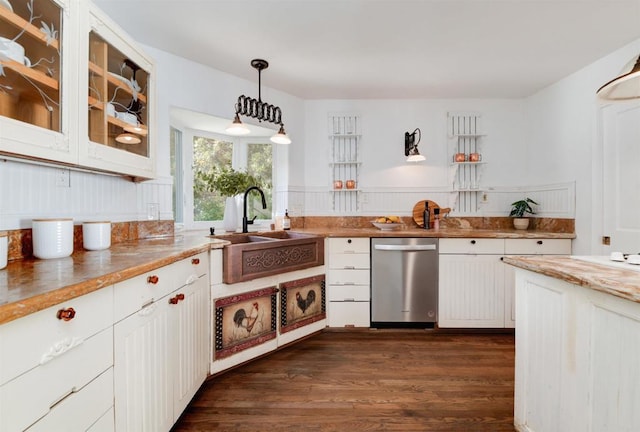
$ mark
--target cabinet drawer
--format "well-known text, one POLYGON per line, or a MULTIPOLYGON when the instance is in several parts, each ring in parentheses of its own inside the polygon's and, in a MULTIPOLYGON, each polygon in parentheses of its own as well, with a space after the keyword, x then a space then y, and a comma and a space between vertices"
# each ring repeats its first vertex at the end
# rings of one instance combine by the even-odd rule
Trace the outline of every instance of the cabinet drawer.
POLYGON ((440 254, 504 254, 505 246, 504 239, 467 238, 447 238, 439 240, 440 254))
POLYGON ((168 294, 178 287, 176 284, 176 275, 172 274, 174 267, 170 265, 146 273, 118 283, 114 285, 114 313, 115 323, 139 310, 156 300, 168 294))
POLYGON ((329 250, 331 254, 354 253, 369 253, 370 249, 370 238, 329 238, 329 250))
POLYGON ((369 302, 370 298, 370 288, 368 285, 342 286, 329 285, 328 294, 328 301, 364 301, 369 302))
POLYGON ((369 285, 370 281, 370 269, 333 269, 327 273, 327 283, 331 285, 369 285))
POLYGON ((175 277, 175 282, 174 287, 178 288, 185 285, 206 274, 208 266, 208 252, 204 252, 197 255, 185 259, 170 265, 170 266, 175 277))
POLYGON ((329 302, 329 327, 370 327, 370 302, 329 302))
POLYGON ((0 326, 0 385, 37 366, 42 362, 46 362, 48 358, 56 352, 60 355, 65 355, 65 351, 59 352, 63 347, 77 344, 113 324, 113 287, 110 286, 70 300, 0 326), (71 307, 75 312, 75 316, 67 321, 57 318, 58 312, 63 309, 70 310, 71 307))
POLYGON ((73 431, 114 431, 113 410, 113 367, 109 369, 92 381, 79 391, 69 396, 53 408, 50 413, 27 430, 28 432, 73 431))
POLYGON ((505 244, 505 254, 510 255, 528 255, 541 254, 564 255, 571 255, 571 239, 506 239, 505 244))
POLYGON ((329 258, 329 263, 330 269, 370 269, 370 257, 369 253, 364 254, 360 253, 350 254, 331 254, 329 258))
MULTIPOLYGON (((12 380, 0 387, 0 430, 6 431, 23 430, 36 421, 59 407, 69 399, 78 397, 86 385, 113 365, 113 328, 110 327, 67 351, 64 355, 56 357, 48 362, 33 369, 12 380)), ((109 408, 107 407, 95 416, 90 424, 109 408)), ((104 392, 113 387, 111 378, 108 387, 105 386, 104 392)), ((45 429, 44 430, 61 430, 58 428, 45 429)), ((72 427, 67 430, 81 430, 72 427)), ((113 398, 113 390, 109 400, 113 398)))

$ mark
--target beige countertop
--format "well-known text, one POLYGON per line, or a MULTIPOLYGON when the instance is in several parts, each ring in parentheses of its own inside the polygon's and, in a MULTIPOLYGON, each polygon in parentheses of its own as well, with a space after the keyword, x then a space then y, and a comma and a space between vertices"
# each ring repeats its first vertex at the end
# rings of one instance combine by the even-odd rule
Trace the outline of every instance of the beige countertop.
POLYGON ((523 269, 542 274, 577 285, 603 292, 631 301, 640 302, 640 272, 632 269, 619 268, 565 256, 536 256, 520 257, 504 256, 504 262, 523 269))
POLYGON ((197 234, 177 235, 173 237, 154 238, 115 244, 108 249, 100 251, 78 251, 66 258, 44 260, 38 259, 25 259, 10 262, 6 268, 0 271, 0 324, 5 323, 65 301, 161 267, 214 248, 222 248, 227 242, 208 238, 201 232, 197 234))
MULTIPOLYGON (((129 278, 133 277, 213 248, 222 248, 227 242, 207 236, 205 231, 188 231, 172 237, 154 238, 114 244, 109 249, 101 251, 78 251, 66 258, 48 260, 26 259, 13 261, 4 269, 0 271, 0 324, 10 321, 129 278)), ((570 239, 575 238, 575 234, 538 231, 463 229, 426 230, 417 228, 410 228, 391 231, 383 231, 376 228, 314 228, 291 230, 293 231, 330 237, 426 237, 449 238, 551 238, 570 239)))

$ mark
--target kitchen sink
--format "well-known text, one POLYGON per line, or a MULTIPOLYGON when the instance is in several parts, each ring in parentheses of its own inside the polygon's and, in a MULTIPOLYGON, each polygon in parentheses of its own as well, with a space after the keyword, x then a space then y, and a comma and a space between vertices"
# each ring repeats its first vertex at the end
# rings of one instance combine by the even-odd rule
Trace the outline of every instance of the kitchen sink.
POLYGON ((217 239, 227 240, 231 243, 223 248, 223 282, 229 284, 251 280, 267 276, 323 265, 324 261, 324 237, 316 235, 287 231, 274 231, 255 234, 235 234, 216 236, 217 239))

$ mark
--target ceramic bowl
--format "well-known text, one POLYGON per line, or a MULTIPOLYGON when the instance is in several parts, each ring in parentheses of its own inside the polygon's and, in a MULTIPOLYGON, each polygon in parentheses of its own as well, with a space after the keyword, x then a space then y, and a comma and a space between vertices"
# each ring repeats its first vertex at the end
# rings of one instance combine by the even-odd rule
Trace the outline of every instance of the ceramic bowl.
POLYGON ((4 37, 0 37, 0 53, 12 60, 25 65, 25 50, 23 46, 16 42, 4 37))

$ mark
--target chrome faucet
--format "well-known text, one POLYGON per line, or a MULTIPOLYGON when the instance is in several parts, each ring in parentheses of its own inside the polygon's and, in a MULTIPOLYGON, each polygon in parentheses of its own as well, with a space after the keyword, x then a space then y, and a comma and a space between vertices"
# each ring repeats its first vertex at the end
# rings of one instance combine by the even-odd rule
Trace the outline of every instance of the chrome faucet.
POLYGON ((259 187, 255 186, 251 186, 244 192, 243 210, 242 229, 242 233, 248 233, 248 225, 253 223, 257 216, 254 216, 252 220, 248 220, 247 213, 247 196, 251 190, 257 190, 261 196, 263 209, 266 209, 267 207, 265 196, 263 191, 259 187))

